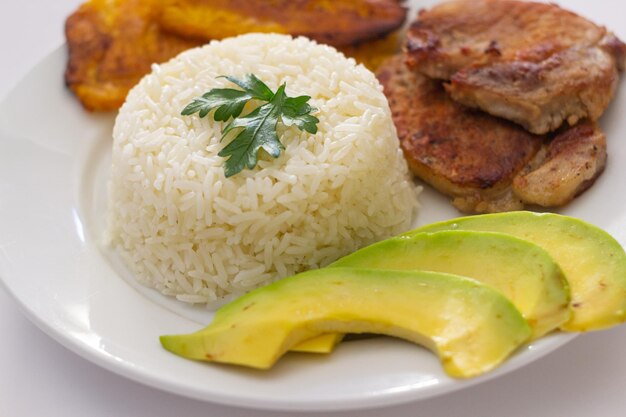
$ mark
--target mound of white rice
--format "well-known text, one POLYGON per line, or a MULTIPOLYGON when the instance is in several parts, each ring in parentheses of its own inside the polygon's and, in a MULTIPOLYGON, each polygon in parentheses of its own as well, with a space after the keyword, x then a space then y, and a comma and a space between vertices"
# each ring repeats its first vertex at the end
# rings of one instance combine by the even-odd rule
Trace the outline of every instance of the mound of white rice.
POLYGON ((409 229, 417 206, 417 192, 409 177, 386 100, 373 73, 333 49, 305 39, 281 35, 251 34, 216 42, 186 52, 166 64, 158 65, 131 91, 115 122, 107 238, 142 283, 186 302, 211 304, 230 294, 237 295, 258 286, 307 269, 321 267, 354 250, 409 229), (239 88, 218 75, 241 77, 253 73, 275 91, 284 82, 289 96, 310 95, 320 121, 315 136, 292 127, 279 130, 286 149, 280 158, 261 160, 256 168, 225 179, 223 158, 216 155, 225 145, 219 141, 222 125, 209 117, 181 116, 181 111, 190 101, 215 87, 239 88))

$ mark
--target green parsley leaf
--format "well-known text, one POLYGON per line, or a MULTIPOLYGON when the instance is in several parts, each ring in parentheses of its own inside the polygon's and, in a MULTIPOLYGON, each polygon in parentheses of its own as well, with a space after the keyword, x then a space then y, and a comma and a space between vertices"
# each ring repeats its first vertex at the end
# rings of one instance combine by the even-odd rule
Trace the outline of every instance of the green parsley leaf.
POLYGON ((259 99, 259 100, 270 101, 274 95, 270 88, 253 74, 249 74, 242 80, 229 76, 223 76, 220 78, 225 78, 235 84, 242 88, 245 92, 249 93, 253 97, 259 99))
POLYGON ((286 84, 281 85, 275 93, 253 74, 249 74, 242 80, 228 76, 223 77, 240 87, 244 91, 231 89, 213 89, 188 105, 182 110, 182 115, 191 115, 197 112, 202 119, 215 109, 213 116, 215 121, 226 121, 234 119, 222 129, 222 141, 232 132, 236 134, 230 143, 219 152, 219 156, 228 158, 225 163, 225 176, 229 177, 241 172, 244 168, 252 169, 258 164, 258 152, 262 149, 274 158, 278 158, 284 147, 277 135, 276 130, 279 120, 287 127, 295 126, 300 130, 315 134, 320 120, 310 114, 318 110, 308 105, 309 96, 288 97, 285 92, 286 84), (251 99, 267 102, 244 116, 240 116, 245 106, 251 99))
POLYGON ((213 89, 199 98, 197 98, 183 109, 181 115, 192 115, 198 111, 200 118, 206 117, 211 110, 216 109, 214 116, 214 120, 219 121, 226 121, 232 118, 238 117, 242 112, 246 103, 252 99, 256 99, 266 101, 270 101, 274 94, 265 84, 252 74, 246 76, 243 80, 239 80, 233 77, 227 77, 223 76, 217 78, 225 78, 241 87, 244 91, 229 89, 213 89))
POLYGON ((283 106, 282 119, 283 124, 287 126, 296 125, 300 130, 304 130, 313 134, 317 133, 317 124, 320 120, 309 114, 317 111, 317 109, 312 107, 307 103, 310 98, 309 96, 300 96, 293 98, 286 98, 283 106))
POLYGON ((205 117, 211 110, 216 109, 214 116, 215 121, 226 121, 233 117, 238 117, 241 113, 245 105, 252 98, 247 92, 230 89, 213 89, 201 97, 197 98, 183 109, 182 115, 191 115, 198 112, 201 118, 205 117))

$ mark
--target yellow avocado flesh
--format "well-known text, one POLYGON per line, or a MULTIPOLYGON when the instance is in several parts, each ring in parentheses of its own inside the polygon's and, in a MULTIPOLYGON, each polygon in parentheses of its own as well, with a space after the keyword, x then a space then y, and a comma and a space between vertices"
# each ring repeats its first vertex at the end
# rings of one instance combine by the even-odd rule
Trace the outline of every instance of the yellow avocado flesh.
POLYGON ((324 333, 373 333, 398 337, 424 346, 437 353, 446 372, 451 376, 465 378, 479 375, 496 367, 531 336, 530 326, 511 302, 499 292, 472 279, 443 273, 372 270, 345 268, 329 268, 300 274, 253 291, 218 310, 212 323, 201 331, 186 335, 161 336, 161 343, 168 350, 186 358, 268 369, 288 350, 299 343, 324 333))
MULTIPOLYGON (((503 233, 464 231, 443 231, 435 233, 423 233, 386 240, 362 249, 335 262, 329 267, 348 267, 395 270, 423 270, 455 274, 473 278, 498 290, 511 300, 531 326, 533 333, 532 338, 536 339, 558 328, 569 320, 571 313, 569 307, 570 296, 568 284, 560 267, 544 249, 530 242, 503 233)), ((312 353, 329 353, 337 342, 331 335, 323 335, 296 346, 293 350, 312 353)))
POLYGON ((312 353, 327 354, 332 352, 337 344, 339 344, 343 339, 344 334, 336 333, 330 333, 326 334, 323 334, 297 344, 289 349, 289 350, 293 352, 312 353))
POLYGON ((409 237, 394 238, 369 246, 343 258, 331 265, 331 267, 351 267, 396 270, 421 270, 448 273, 473 278, 498 290, 511 300, 533 328, 533 338, 538 338, 558 328, 570 318, 569 303, 570 299, 569 288, 561 269, 545 250, 527 241, 499 233, 463 231, 445 231, 437 233, 424 233, 409 237))
POLYGON ((621 245, 605 231, 580 220, 565 216, 553 214, 540 214, 528 212, 514 212, 461 218, 426 226, 407 233, 406 237, 420 233, 447 230, 467 230, 490 231, 505 233, 527 240, 544 248, 561 267, 570 286, 572 318, 561 326, 562 330, 578 332, 605 329, 621 323, 626 319, 626 255, 621 245))

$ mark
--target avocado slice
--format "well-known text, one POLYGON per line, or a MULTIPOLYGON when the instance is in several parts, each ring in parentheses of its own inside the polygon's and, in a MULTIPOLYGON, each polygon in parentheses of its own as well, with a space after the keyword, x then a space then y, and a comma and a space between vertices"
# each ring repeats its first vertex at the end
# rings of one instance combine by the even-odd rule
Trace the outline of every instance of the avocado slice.
POLYGON ((479 375, 495 367, 531 337, 531 328, 513 304, 499 292, 477 281, 467 278, 443 273, 373 270, 346 268, 328 268, 303 273, 255 290, 218 310, 211 325, 198 332, 186 335, 161 336, 161 343, 168 350, 186 358, 247 366, 267 370, 290 348, 303 341, 324 333, 374 333, 398 337, 424 346, 437 353, 446 372, 453 377, 465 378, 479 375))
MULTIPOLYGON (((456 274, 476 279, 500 291, 511 300, 531 326, 533 332, 532 339, 538 338, 561 326, 570 319, 569 303, 570 299, 569 287, 561 268, 544 249, 530 242, 506 234, 490 232, 454 231, 424 233, 385 240, 362 249, 335 262, 329 267, 349 267, 396 270, 423 270, 456 274)), ((303 342, 290 350, 312 353, 329 353, 340 340, 339 335, 328 334, 303 342)))
POLYGON ((292 347, 289 350, 293 352, 312 353, 327 354, 332 352, 337 344, 339 344, 343 339, 344 335, 340 333, 329 333, 320 335, 308 340, 303 341, 292 347))
POLYGON ((473 278, 498 290, 511 300, 531 326, 533 330, 533 338, 538 338, 558 328, 570 318, 569 302, 570 298, 569 287, 560 267, 545 250, 527 241, 500 233, 464 231, 444 231, 436 233, 423 233, 408 237, 392 238, 364 248, 333 263, 330 267, 349 267, 396 270, 422 270, 455 274, 473 278))
POLYGON ((413 236, 419 233, 447 230, 468 230, 491 231, 509 234, 532 242, 542 247, 553 257, 563 270, 570 285, 572 318, 560 329, 575 332, 605 329, 626 321, 626 255, 621 245, 605 231, 581 220, 561 215, 549 213, 541 214, 524 211, 466 217, 425 226, 409 232, 404 236, 413 236))

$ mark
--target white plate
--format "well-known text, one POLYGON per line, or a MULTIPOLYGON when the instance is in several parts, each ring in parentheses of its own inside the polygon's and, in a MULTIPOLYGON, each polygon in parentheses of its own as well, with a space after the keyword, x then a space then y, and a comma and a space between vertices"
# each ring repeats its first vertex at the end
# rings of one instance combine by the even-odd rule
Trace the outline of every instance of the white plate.
MULTIPOLYGON (((332 410, 364 408, 417 400, 457 390, 506 373, 540 358, 572 339, 573 335, 555 334, 524 348, 503 366, 488 375, 468 381, 453 380, 445 375, 435 357, 425 350, 405 342, 381 338, 342 344, 331 356, 289 354, 269 373, 192 362, 170 354, 161 348, 157 337, 162 334, 191 332, 210 322, 212 315, 204 310, 185 306, 135 284, 128 272, 99 243, 110 155, 112 115, 91 115, 84 112, 61 84, 66 55, 62 47, 38 65, 15 89, 0 106, 0 273, 3 283, 25 312, 39 327, 68 348, 100 366, 137 381, 168 391, 203 400, 247 407, 289 410, 332 410)), ((562 212, 588 220, 609 231, 624 245, 626 241, 626 194, 622 189, 626 175, 626 153, 626 122, 618 120, 618 113, 626 104, 626 91, 623 87, 602 124, 609 137, 610 161, 607 171, 593 188, 562 212)), ((424 207, 418 220, 419 224, 458 216, 445 198, 427 190, 422 197, 424 207)))

